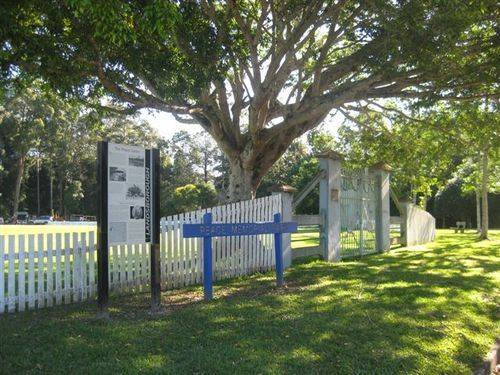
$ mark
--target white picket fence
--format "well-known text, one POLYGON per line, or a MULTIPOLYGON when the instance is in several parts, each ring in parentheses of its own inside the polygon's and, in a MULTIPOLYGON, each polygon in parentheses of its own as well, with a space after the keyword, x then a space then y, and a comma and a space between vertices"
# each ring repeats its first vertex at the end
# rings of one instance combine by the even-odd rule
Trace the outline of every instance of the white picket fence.
MULTIPOLYGON (((95 298, 97 286, 97 255, 95 230, 87 233, 76 233, 25 235, 0 235, 0 278, 0 313, 26 310, 83 301, 95 298)), ((167 217, 161 220, 161 280, 163 289, 171 289, 202 283, 202 244, 199 238, 184 239, 182 235, 182 223, 201 223, 204 212, 213 212, 213 222, 225 223, 236 222, 256 222, 273 221, 273 215, 282 211, 281 195, 265 197, 167 217)), ((265 235, 213 238, 214 280, 235 277, 270 270, 275 266, 273 236, 265 235)), ((119 293, 149 289, 150 247, 147 243, 109 247, 109 272, 110 290, 119 293)))

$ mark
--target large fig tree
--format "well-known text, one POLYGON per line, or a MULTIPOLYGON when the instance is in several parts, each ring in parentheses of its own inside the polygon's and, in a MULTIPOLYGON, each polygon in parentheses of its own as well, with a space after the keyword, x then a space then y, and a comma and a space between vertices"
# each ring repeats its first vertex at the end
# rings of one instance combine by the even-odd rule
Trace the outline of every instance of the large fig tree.
POLYGON ((466 98, 481 95, 496 96, 498 87, 498 8, 495 0, 364 0, 360 1, 274 0, 179 1, 155 0, 95 0, 20 0, 3 2, 0 6, 0 61, 4 78, 10 78, 25 71, 39 75, 62 91, 83 97, 95 95, 104 96, 103 104, 112 105, 115 110, 133 111, 148 108, 172 113, 180 122, 198 122, 214 139, 227 156, 230 163, 229 200, 238 200, 252 196, 265 174, 295 139, 322 122, 332 111, 352 106, 367 100, 394 97, 409 99, 466 98))

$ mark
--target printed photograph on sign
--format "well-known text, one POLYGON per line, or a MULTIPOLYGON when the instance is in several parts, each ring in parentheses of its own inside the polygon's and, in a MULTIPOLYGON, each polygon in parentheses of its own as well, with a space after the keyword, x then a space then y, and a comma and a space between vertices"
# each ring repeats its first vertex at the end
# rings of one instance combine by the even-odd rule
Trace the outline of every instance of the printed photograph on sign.
POLYGON ((109 243, 125 243, 127 240, 127 224, 124 222, 111 222, 109 223, 108 234, 108 239, 109 243))
POLYGON ((109 177, 110 181, 115 181, 122 182, 126 181, 126 173, 125 169, 117 167, 110 167, 109 170, 109 177))
POLYGON ((126 198, 129 199, 133 199, 144 198, 145 196, 144 191, 141 187, 136 184, 132 184, 127 186, 126 198))
POLYGON ((144 158, 136 157, 129 157, 129 166, 138 167, 144 167, 144 158))
POLYGON ((130 206, 130 219, 137 220, 145 219, 144 218, 144 207, 142 206, 130 206))

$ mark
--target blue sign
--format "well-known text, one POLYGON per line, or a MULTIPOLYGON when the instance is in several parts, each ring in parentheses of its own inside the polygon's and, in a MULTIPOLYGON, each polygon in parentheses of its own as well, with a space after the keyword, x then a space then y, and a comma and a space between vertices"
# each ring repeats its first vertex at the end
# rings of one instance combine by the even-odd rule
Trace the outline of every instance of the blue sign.
POLYGON ((199 237, 203 237, 203 260, 204 297, 207 301, 213 298, 213 288, 212 271, 213 267, 212 256, 212 237, 253 235, 264 234, 274 234, 277 285, 282 286, 284 282, 282 246, 282 233, 289 233, 297 231, 297 223, 291 222, 281 223, 281 214, 278 213, 274 215, 274 222, 256 223, 240 223, 218 224, 212 224, 212 213, 206 213, 203 218, 203 224, 183 224, 183 236, 186 238, 199 237))
POLYGON ((283 223, 266 222, 262 223, 245 223, 223 224, 183 224, 183 235, 185 238, 198 237, 212 237, 233 236, 252 235, 278 233, 289 233, 297 231, 297 223, 291 222, 283 223))

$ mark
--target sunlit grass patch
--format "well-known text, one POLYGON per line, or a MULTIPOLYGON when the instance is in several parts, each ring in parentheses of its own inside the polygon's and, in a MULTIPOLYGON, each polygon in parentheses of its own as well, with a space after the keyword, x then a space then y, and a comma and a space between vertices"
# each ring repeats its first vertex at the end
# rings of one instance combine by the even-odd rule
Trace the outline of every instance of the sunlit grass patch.
POLYGON ((97 321, 95 303, 77 304, 0 317, 0 372, 11 373, 29 372, 62 373, 238 373, 425 374, 471 374, 500 332, 499 294, 500 286, 500 231, 492 231, 491 240, 478 242, 474 233, 456 234, 440 230, 436 243, 410 248, 403 248, 384 254, 333 264, 318 260, 302 261, 286 271, 286 287, 276 289, 273 272, 217 282, 215 286, 215 300, 208 303, 202 301, 202 289, 198 286, 163 293, 162 298, 169 312, 163 317, 153 317, 148 313, 149 297, 147 293, 112 298, 111 322, 97 321))

